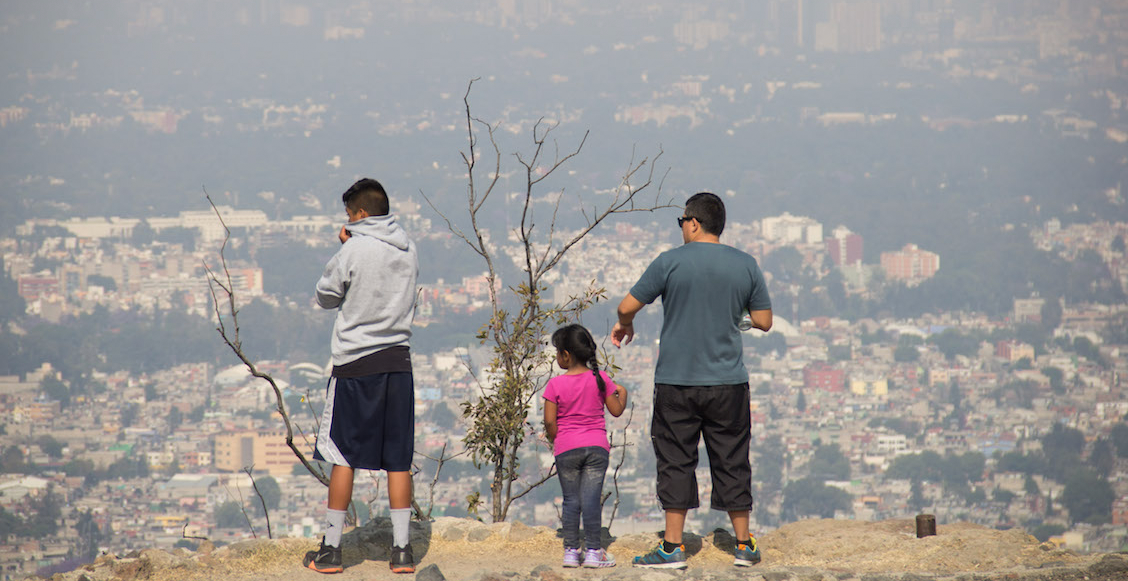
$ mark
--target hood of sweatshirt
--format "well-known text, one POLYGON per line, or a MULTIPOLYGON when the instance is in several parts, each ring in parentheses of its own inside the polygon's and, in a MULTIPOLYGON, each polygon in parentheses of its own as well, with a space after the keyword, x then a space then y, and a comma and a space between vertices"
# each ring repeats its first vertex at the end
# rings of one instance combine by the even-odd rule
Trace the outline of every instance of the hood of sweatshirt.
POLYGON ((416 250, 408 235, 391 215, 366 218, 346 225, 351 235, 329 261, 316 286, 316 296, 319 306, 328 309, 337 309, 331 346, 333 365, 341 365, 390 347, 409 345, 417 289, 418 265, 416 250))
POLYGON ((392 214, 380 216, 370 216, 358 221, 348 223, 346 228, 352 236, 367 236, 387 243, 401 250, 407 250, 410 242, 406 233, 398 224, 392 214))

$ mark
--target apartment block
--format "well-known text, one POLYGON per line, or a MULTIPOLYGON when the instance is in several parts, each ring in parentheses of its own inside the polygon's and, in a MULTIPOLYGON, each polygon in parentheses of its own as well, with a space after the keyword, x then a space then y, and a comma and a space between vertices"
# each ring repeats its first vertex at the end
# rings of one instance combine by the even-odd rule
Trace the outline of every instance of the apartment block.
POLYGON ((273 475, 289 475, 297 460, 292 451, 285 442, 285 431, 248 431, 217 435, 215 439, 215 450, 213 456, 216 469, 233 472, 241 471, 246 467, 253 466, 255 471, 265 471, 273 475))
POLYGON ((916 244, 907 244, 900 251, 890 252, 882 252, 881 257, 881 265, 889 279, 903 281, 910 284, 915 284, 934 276, 940 266, 940 258, 937 254, 921 249, 916 244))

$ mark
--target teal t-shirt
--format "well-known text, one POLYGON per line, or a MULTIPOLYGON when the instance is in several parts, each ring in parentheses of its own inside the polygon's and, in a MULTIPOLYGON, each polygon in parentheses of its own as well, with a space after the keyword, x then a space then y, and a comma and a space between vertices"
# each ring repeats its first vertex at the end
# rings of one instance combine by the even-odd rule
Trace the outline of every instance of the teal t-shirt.
POLYGON ((738 323, 745 310, 769 310, 771 303, 763 275, 755 259, 746 253, 726 245, 714 243, 692 242, 660 254, 649 266, 629 294, 647 305, 661 296, 663 316, 659 353, 655 374, 655 383, 689 386, 742 384, 748 381, 748 374, 742 360, 742 343, 738 323))

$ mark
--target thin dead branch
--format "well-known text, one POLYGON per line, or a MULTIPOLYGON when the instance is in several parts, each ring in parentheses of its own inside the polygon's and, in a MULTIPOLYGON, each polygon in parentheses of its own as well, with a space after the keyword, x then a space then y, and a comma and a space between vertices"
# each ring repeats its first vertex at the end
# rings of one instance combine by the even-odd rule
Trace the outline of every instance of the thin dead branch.
MULTIPOLYGON (((631 447, 635 444, 626 440, 626 436, 627 430, 633 421, 633 417, 635 406, 631 401, 626 425, 622 429, 624 440, 623 444, 614 444, 614 433, 609 434, 610 445, 614 450, 617 446, 620 451, 620 457, 614 468, 612 475, 612 485, 615 498, 609 518, 607 526, 609 530, 616 518, 621 499, 621 495, 619 487, 619 474, 625 462, 627 448, 631 447)), ((601 502, 601 506, 605 502, 613 492, 605 492, 601 502)))
POLYGON ((252 487, 260 501, 264 513, 268 535, 268 539, 273 539, 269 513, 265 498, 263 497, 253 476, 253 465, 243 467, 243 472, 246 473, 251 481, 252 487))
MULTIPOLYGON (((246 504, 241 492, 241 488, 236 483, 236 489, 238 492, 238 505, 248 527, 254 538, 258 539, 257 534, 251 519, 246 510, 246 504)), ((224 484, 224 490, 228 496, 233 498, 226 484, 224 484)))
POLYGON ((430 519, 433 513, 435 489, 437 485, 440 474, 445 462, 466 454, 466 450, 450 456, 446 456, 447 443, 444 443, 438 457, 436 458, 421 452, 416 452, 416 454, 437 464, 429 486, 428 506, 425 513, 416 505, 417 514, 421 520, 430 519))
POLYGON ((209 537, 203 536, 187 535, 186 532, 188 526, 191 522, 186 520, 182 528, 182 534, 181 538, 186 539, 206 541, 209 537))
POLYGON ((543 475, 536 481, 529 485, 522 491, 513 495, 512 500, 517 500, 523 497, 539 486, 553 477, 557 474, 557 472, 555 461, 550 467, 548 472, 543 475))
POLYGON ((271 375, 260 370, 256 365, 245 353, 242 347, 236 300, 230 271, 226 260, 225 251, 230 238, 230 231, 213 200, 204 187, 204 193, 211 207, 224 229, 224 236, 219 252, 223 279, 219 277, 204 260, 203 265, 208 277, 209 290, 212 296, 214 312, 217 319, 217 331, 224 342, 244 365, 253 377, 267 381, 275 394, 276 409, 282 418, 286 431, 286 444, 310 474, 314 475, 323 485, 328 486, 329 479, 322 469, 312 464, 294 442, 294 428, 286 408, 282 392, 275 380, 271 375), (231 323, 230 329, 225 322, 225 314, 231 323), (221 308, 221 304, 226 304, 226 312, 221 308))

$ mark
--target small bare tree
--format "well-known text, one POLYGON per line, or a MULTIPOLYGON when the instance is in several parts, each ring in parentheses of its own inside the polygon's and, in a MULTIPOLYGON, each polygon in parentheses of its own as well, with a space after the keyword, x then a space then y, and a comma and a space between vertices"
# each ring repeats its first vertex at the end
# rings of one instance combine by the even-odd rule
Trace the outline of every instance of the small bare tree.
POLYGON ((329 478, 321 468, 311 463, 300 448, 294 442, 294 428, 287 410, 281 389, 271 375, 260 370, 254 362, 243 352, 238 316, 239 312, 230 271, 227 264, 225 251, 230 238, 230 231, 217 207, 205 189, 204 194, 224 229, 224 236, 218 253, 222 274, 217 273, 204 261, 203 265, 208 277, 208 282, 217 323, 217 331, 224 342, 254 377, 267 381, 271 387, 275 396, 276 409, 282 418, 286 431, 286 443, 302 465, 324 485, 328 486, 329 478))
MULTIPOLYGON (((417 520, 430 520, 434 507, 435 488, 438 484, 439 477, 445 463, 465 454, 466 450, 449 456, 445 454, 448 446, 444 443, 437 457, 432 456, 421 452, 416 452, 416 455, 420 456, 430 461, 435 462, 436 466, 433 476, 429 484, 428 501, 427 510, 424 512, 416 502, 415 506, 417 520)), ((416 469, 413 473, 417 473, 421 469, 416 469)))
MULTIPOLYGON (((238 499, 237 504, 252 536, 257 539, 257 534, 250 516, 247 512, 246 505, 241 489, 236 482, 236 489, 238 493, 238 499)), ((225 484, 223 486, 226 493, 229 498, 235 498, 225 484)))
MULTIPOLYGON (((424 193, 428 205, 443 218, 452 234, 467 244, 485 264, 490 303, 490 317, 476 336, 484 344, 490 344, 494 355, 487 367, 488 385, 479 384, 478 399, 462 403, 462 413, 470 424, 463 442, 477 466, 486 465, 492 468, 490 514, 494 521, 505 521, 511 504, 550 478, 554 473, 552 469, 535 480, 523 484, 523 490, 514 490, 513 484, 519 480, 519 453, 526 438, 535 431, 527 416, 529 408, 550 369, 551 359, 543 341, 551 326, 578 320, 583 311, 606 295, 593 281, 586 290, 559 305, 547 298, 545 278, 578 243, 612 215, 673 207, 673 203, 661 201, 661 177, 655 182, 655 164, 662 150, 653 158, 631 159, 618 183, 602 203, 588 206, 579 194, 569 197, 568 207, 578 208, 585 225, 574 232, 563 233, 557 230, 557 216, 565 197, 563 188, 545 193, 545 182, 582 150, 588 136, 587 131, 574 148, 562 153, 551 134, 559 124, 541 119, 532 127, 532 151, 513 154, 524 183, 517 195, 520 204, 519 225, 514 231, 521 254, 522 280, 504 295, 498 287, 498 255, 481 220, 487 203, 499 188, 503 155, 495 135, 499 126, 473 116, 468 98, 475 80, 470 81, 463 100, 469 149, 461 154, 467 173, 467 204, 468 231, 461 228, 424 193), (552 201, 551 194, 556 194, 550 219, 538 224, 533 211, 534 202, 552 201), (490 142, 489 168, 479 168, 479 138, 484 133, 490 142), (654 201, 642 204, 640 194, 654 189, 654 201)), ((471 505, 478 499, 471 494, 471 505)))

